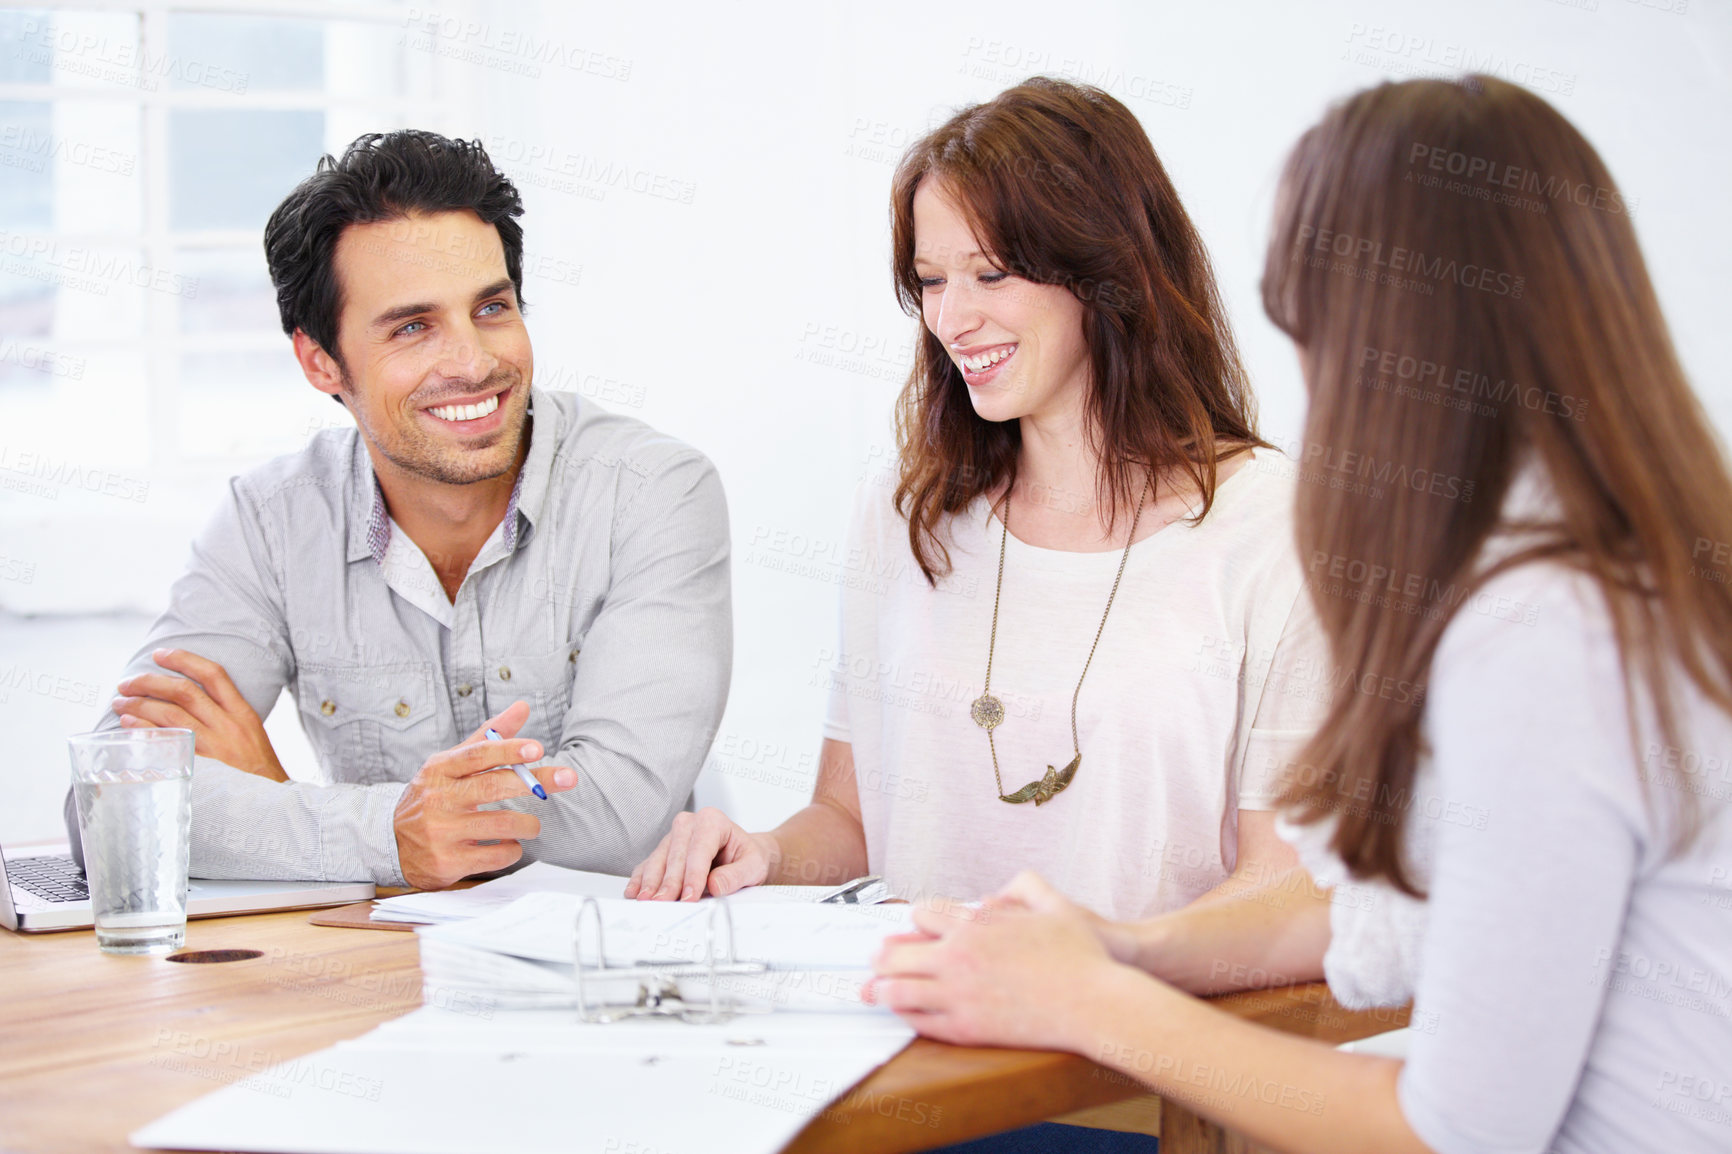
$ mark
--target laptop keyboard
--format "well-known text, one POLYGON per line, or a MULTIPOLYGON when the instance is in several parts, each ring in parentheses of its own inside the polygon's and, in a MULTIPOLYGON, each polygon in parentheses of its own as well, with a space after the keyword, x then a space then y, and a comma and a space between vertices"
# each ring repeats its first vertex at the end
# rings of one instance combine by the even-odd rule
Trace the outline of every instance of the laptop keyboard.
POLYGON ((6 877, 13 885, 49 902, 67 902, 88 900, 90 896, 85 877, 73 859, 65 854, 33 857, 11 858, 6 861, 6 877))

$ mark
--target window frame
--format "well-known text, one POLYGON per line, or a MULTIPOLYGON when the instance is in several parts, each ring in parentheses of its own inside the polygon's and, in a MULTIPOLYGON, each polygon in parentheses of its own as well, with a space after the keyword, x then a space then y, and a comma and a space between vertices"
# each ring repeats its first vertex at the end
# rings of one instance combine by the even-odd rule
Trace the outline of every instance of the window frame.
MULTIPOLYGON (((454 108, 472 99, 472 78, 409 46, 408 37, 414 26, 410 11, 390 4, 368 5, 321 0, 81 0, 73 4, 45 3, 22 11, 46 16, 127 14, 137 18, 139 60, 168 54, 170 19, 178 14, 309 20, 359 28, 400 30, 392 59, 401 81, 389 96, 350 95, 333 86, 328 69, 322 89, 224 91, 156 85, 0 83, 0 100, 54 104, 59 101, 108 102, 139 117, 137 169, 139 207, 138 230, 9 229, 23 241, 135 251, 146 267, 173 271, 188 253, 260 246, 257 229, 174 229, 171 224, 170 118, 184 109, 243 109, 249 111, 320 111, 326 115, 326 149, 341 147, 330 136, 331 118, 364 119, 377 131, 412 126, 444 130, 454 108)), ((150 475, 153 483, 199 486, 221 480, 256 458, 201 450, 182 441, 183 359, 205 352, 276 352, 288 357, 287 341, 279 329, 235 333, 181 330, 182 297, 170 292, 144 291, 140 332, 110 339, 48 335, 35 342, 57 357, 97 352, 138 355, 147 396, 150 475)))

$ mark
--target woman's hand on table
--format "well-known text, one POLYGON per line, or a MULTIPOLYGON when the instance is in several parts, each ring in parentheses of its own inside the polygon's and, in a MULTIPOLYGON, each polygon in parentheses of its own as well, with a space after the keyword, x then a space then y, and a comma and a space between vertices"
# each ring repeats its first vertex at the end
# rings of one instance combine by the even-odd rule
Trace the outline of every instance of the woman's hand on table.
POLYGON ((777 855, 773 838, 764 834, 751 834, 713 806, 694 813, 675 814, 670 831, 650 855, 634 869, 623 892, 627 899, 694 901, 708 894, 725 895, 765 882, 777 855))

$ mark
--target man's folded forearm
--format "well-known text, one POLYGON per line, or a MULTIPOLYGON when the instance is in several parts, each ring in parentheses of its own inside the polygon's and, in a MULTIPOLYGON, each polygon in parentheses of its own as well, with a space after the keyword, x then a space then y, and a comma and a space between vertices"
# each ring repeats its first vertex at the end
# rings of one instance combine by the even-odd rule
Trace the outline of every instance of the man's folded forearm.
POLYGON ((297 782, 279 783, 237 770, 202 756, 195 759, 190 873, 196 877, 334 881, 370 881, 382 885, 404 885, 397 853, 393 820, 397 803, 405 786, 401 783, 317 785, 297 782))

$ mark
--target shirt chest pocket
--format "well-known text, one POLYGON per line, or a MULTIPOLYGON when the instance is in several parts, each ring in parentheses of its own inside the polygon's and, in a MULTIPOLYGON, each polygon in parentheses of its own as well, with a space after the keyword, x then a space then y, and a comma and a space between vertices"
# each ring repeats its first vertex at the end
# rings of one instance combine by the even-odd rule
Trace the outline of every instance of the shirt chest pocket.
POLYGON ((538 740, 550 751, 558 747, 565 717, 570 704, 572 687, 578 663, 582 660, 579 643, 574 642, 550 651, 495 658, 487 669, 487 710, 489 716, 496 715, 520 699, 531 706, 530 718, 518 736, 538 740))
POLYGON ((302 667, 297 680, 296 696, 302 724, 325 776, 330 782, 361 784, 409 780, 430 754, 454 744, 435 702, 431 668, 422 662, 397 666, 347 667, 302 667))

